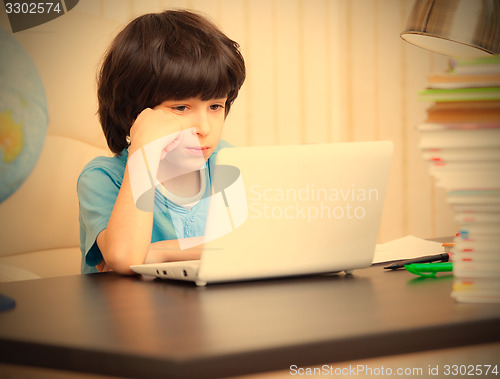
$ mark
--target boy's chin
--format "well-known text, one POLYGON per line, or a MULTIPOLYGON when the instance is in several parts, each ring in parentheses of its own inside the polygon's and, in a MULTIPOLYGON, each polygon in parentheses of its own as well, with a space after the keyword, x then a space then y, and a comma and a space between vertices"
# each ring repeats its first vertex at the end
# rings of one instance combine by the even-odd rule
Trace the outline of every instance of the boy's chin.
POLYGON ((201 170, 204 166, 206 161, 202 156, 201 159, 195 160, 197 161, 187 162, 183 163, 183 165, 179 168, 182 170, 186 172, 186 173, 201 170))
POLYGON ((160 182, 174 178, 180 176, 195 172, 197 172, 203 168, 205 164, 205 160, 199 159, 195 161, 182 162, 182 164, 175 165, 171 164, 163 165, 159 169, 157 178, 160 182))

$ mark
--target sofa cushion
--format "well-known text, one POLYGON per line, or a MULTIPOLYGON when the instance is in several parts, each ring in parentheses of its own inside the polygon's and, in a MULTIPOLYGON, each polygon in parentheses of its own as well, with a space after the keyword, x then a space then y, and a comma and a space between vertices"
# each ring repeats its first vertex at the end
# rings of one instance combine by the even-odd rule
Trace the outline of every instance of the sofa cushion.
POLYGON ((37 276, 43 277, 76 274, 80 272, 79 227, 78 222, 78 201, 76 191, 77 178, 85 164, 95 157, 101 155, 109 155, 108 151, 71 138, 49 135, 46 139, 41 155, 32 173, 16 192, 0 204, 0 266, 0 276, 5 280, 14 280, 31 279, 37 276))
POLYGON ((80 274, 80 258, 81 256, 79 247, 70 247, 72 248, 51 249, 0 257, 0 281, 10 281, 31 279, 35 279, 41 277, 49 277, 80 274))

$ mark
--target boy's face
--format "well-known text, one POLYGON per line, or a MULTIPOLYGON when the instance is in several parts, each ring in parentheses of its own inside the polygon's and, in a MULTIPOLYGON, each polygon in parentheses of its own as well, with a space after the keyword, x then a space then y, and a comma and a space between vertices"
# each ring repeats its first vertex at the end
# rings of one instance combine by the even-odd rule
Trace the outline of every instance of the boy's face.
MULTIPOLYGON (((218 145, 222 132, 225 119, 225 105, 227 98, 212 99, 205 102, 199 98, 191 98, 183 100, 167 100, 155 107, 171 112, 181 118, 184 129, 192 129, 192 138, 183 138, 181 145, 176 148, 178 154, 187 158, 191 157, 196 160, 203 159, 205 162, 210 156, 218 145)), ((189 134, 183 133, 187 136, 189 134)))

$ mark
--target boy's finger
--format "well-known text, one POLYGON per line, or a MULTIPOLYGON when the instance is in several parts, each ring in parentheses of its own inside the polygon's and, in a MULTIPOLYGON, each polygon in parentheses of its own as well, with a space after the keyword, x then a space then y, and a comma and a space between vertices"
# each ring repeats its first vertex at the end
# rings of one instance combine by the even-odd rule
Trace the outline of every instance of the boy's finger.
POLYGON ((103 260, 96 265, 96 268, 99 272, 103 272, 105 262, 104 264, 104 260, 103 260))

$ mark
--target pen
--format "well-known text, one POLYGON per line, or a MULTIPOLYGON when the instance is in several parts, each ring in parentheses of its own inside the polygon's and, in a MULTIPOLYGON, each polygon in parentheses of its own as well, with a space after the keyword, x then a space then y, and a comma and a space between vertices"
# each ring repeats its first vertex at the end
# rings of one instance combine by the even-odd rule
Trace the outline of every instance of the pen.
POLYGON ((444 262, 446 262, 450 260, 450 253, 445 252, 447 253, 441 253, 441 254, 425 256, 417 258, 406 260, 399 261, 392 264, 388 266, 385 266, 384 269, 390 269, 395 270, 401 268, 402 268, 406 265, 414 263, 427 263, 439 261, 444 262))

